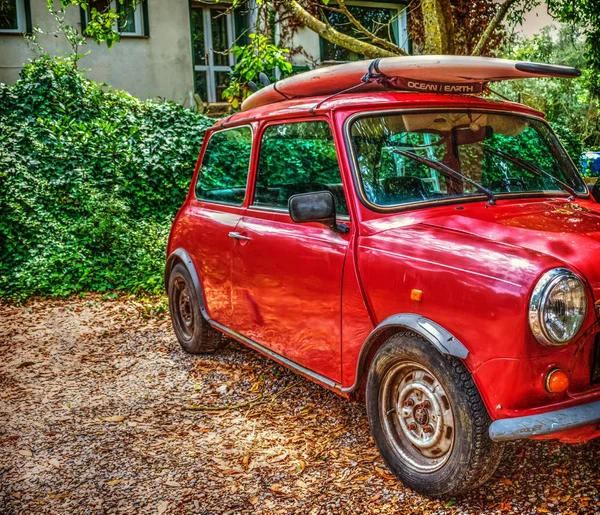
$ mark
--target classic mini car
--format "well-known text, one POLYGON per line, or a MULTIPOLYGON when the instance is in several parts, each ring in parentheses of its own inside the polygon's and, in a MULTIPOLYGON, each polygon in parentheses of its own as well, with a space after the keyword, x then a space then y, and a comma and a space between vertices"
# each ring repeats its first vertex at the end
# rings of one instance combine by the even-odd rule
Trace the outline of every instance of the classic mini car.
POLYGON ((207 131, 187 197, 173 222, 165 274, 174 331, 185 352, 215 352, 225 334, 347 398, 365 401, 372 436, 386 464, 403 483, 429 496, 452 496, 483 484, 497 468, 505 441, 529 438, 581 442, 600 436, 600 337, 597 307, 600 301, 600 207, 580 177, 576 168, 541 113, 525 106, 478 95, 489 81, 526 76, 573 76, 573 69, 486 59, 448 58, 433 62, 421 57, 418 69, 399 58, 319 70, 281 81, 250 96, 242 111, 217 122, 207 131))

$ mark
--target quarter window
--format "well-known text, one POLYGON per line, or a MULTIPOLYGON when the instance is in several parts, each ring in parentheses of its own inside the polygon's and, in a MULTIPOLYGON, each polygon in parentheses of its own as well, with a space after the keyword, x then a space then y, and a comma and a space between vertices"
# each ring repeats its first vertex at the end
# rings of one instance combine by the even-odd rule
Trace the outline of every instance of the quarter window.
POLYGON ((235 205, 241 205, 245 199, 252 144, 252 130, 247 126, 219 131, 213 133, 205 150, 196 188, 196 195, 198 199, 213 201, 235 205))
POLYGON ((339 214, 348 214, 335 146, 329 124, 322 121, 304 122, 268 126, 264 131, 261 144, 253 205, 288 209, 288 198, 295 194, 328 190, 332 192, 335 198, 336 210, 339 214))
POLYGON ((31 32, 31 26, 29 0, 0 0, 0 33, 18 33, 31 32))

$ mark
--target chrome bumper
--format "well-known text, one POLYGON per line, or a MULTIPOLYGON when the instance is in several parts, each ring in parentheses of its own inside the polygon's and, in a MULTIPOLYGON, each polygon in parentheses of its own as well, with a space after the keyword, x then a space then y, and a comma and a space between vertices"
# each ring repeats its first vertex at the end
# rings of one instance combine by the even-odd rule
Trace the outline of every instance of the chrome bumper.
POLYGON ((600 422, 600 400, 591 403, 541 414, 521 417, 497 420, 490 425, 489 432, 490 438, 495 441, 507 441, 546 435, 600 422))

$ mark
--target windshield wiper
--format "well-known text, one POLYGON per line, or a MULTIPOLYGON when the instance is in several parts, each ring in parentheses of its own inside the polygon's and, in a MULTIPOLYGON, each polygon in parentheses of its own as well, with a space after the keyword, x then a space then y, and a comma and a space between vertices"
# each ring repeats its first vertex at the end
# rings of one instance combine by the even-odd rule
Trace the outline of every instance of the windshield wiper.
POLYGON ((493 154, 503 158, 512 163, 523 168, 528 171, 539 177, 541 176, 545 176, 553 180, 557 184, 570 194, 568 200, 573 200, 578 197, 577 192, 572 187, 548 172, 528 162, 521 158, 519 158, 500 150, 494 149, 484 144, 483 149, 493 154))
POLYGON ((462 179, 474 186, 488 197, 490 205, 496 205, 496 196, 488 189, 459 172, 451 168, 440 162, 423 157, 415 153, 405 150, 393 149, 393 152, 410 158, 418 162, 436 170, 443 174, 448 175, 456 179, 462 179))

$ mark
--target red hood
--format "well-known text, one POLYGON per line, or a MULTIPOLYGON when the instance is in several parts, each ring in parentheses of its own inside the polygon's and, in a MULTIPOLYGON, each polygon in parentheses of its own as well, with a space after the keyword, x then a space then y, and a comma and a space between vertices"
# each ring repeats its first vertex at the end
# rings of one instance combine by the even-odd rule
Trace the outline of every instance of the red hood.
POLYGON ((565 200, 546 200, 517 203, 500 201, 497 206, 481 209, 481 205, 465 205, 463 211, 454 211, 452 216, 434 216, 422 222, 428 225, 442 227, 472 234, 492 240, 541 252, 559 259, 579 271, 590 282, 596 298, 600 298, 600 205, 587 201, 570 202, 565 200))

